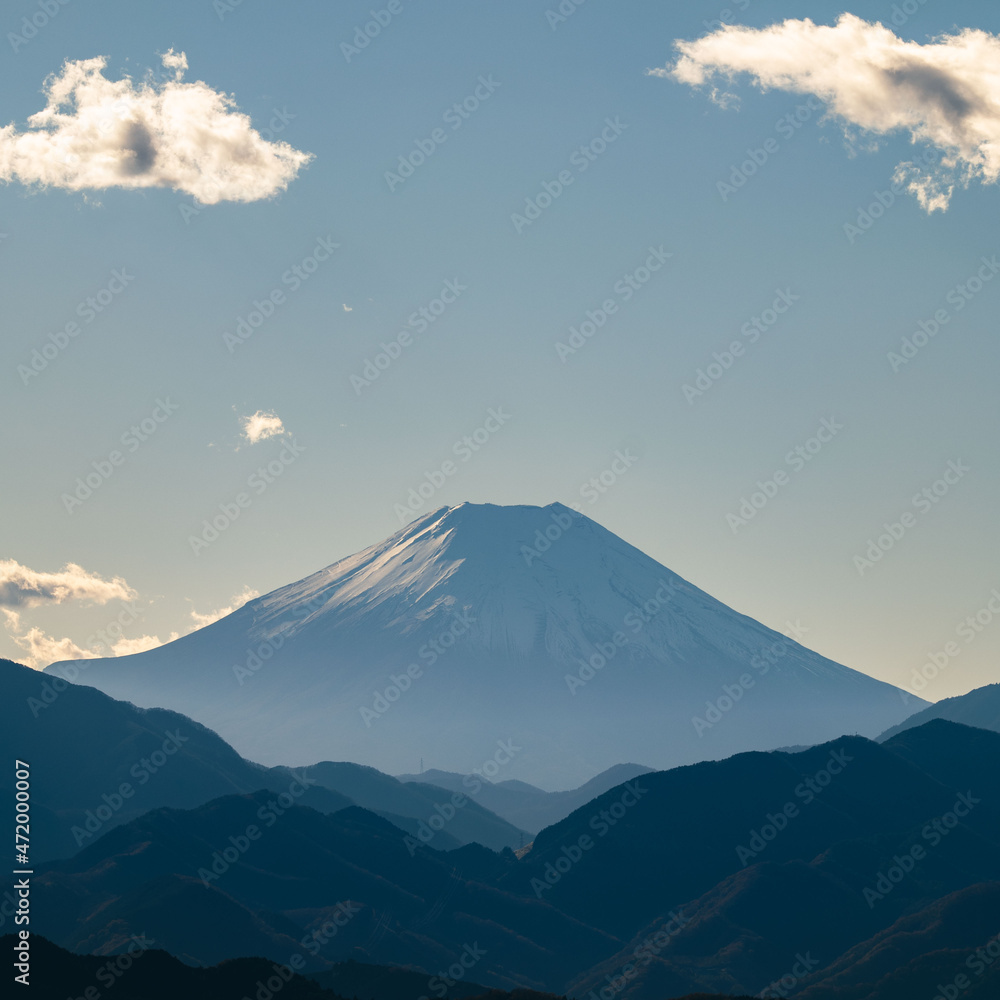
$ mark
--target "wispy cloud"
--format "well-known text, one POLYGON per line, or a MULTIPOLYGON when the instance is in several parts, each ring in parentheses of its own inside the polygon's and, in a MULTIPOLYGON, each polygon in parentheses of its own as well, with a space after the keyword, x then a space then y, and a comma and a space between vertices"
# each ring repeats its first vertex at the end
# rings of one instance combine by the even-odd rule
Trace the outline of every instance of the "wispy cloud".
POLYGON ((258 411, 252 415, 239 418, 243 429, 243 437, 251 444, 255 444, 261 441, 284 434, 285 430, 282 420, 272 411, 258 411))
POLYGON ((202 628, 234 612, 251 600, 261 595, 258 591, 246 585, 242 592, 232 597, 229 606, 204 614, 198 612, 192 608, 190 614, 196 628, 202 628))
POLYGON ((166 641, 152 634, 129 638, 122 636, 110 646, 98 650, 81 647, 69 637, 58 638, 48 635, 38 626, 27 627, 23 624, 19 613, 8 608, 0 608, 4 615, 6 628, 11 639, 26 654, 19 658, 27 666, 39 669, 59 660, 91 659, 106 655, 119 656, 154 648, 179 637, 180 633, 174 631, 166 641))
POLYGON ((135 593, 121 576, 109 580, 85 570, 77 564, 68 563, 58 572, 44 572, 33 570, 13 560, 0 560, 0 608, 32 607, 48 603, 62 603, 68 600, 79 600, 97 604, 104 604, 114 599, 129 600, 135 597, 135 593))
MULTIPOLYGON (((36 625, 27 625, 17 609, 77 599, 100 605, 116 599, 132 602, 138 595, 119 578, 107 582, 73 564, 56 574, 37 573, 14 562, 0 562, 0 608, 8 635, 24 655, 19 658, 28 666, 39 669, 55 661, 129 655, 157 647, 180 637, 182 631, 173 631, 166 639, 148 634, 131 637, 121 635, 113 642, 107 640, 98 647, 85 648, 68 637, 56 638, 36 625)), ((232 613, 260 594, 246 585, 242 591, 231 598, 229 605, 206 613, 190 610, 191 624, 184 629, 185 633, 204 627, 232 613)), ((127 621, 135 621, 138 613, 130 607, 127 621)), ((103 634, 112 631, 105 626, 103 634)))
POLYGON ((1000 179, 1000 37, 974 28, 939 37, 927 44, 902 40, 881 24, 867 22, 851 14, 843 14, 834 26, 817 25, 809 19, 789 20, 761 29, 727 25, 698 40, 675 42, 680 55, 675 64, 649 72, 693 86, 705 85, 719 75, 749 74, 760 88, 814 94, 827 103, 830 115, 839 119, 847 131, 857 128, 875 136, 906 132, 914 143, 927 143, 941 152, 940 164, 927 170, 907 161, 897 166, 896 179, 906 184, 927 212, 947 209, 956 184, 968 185, 973 178, 990 185, 1000 179))
POLYGON ((67 62, 45 81, 46 107, 28 119, 29 130, 19 132, 13 123, 0 130, 0 181, 75 191, 121 188, 168 187, 189 194, 206 205, 224 201, 251 202, 270 197, 285 189, 312 157, 283 142, 267 141, 253 128, 249 117, 237 110, 234 99, 202 82, 183 82, 187 57, 171 50, 161 57, 169 78, 158 82, 150 78, 136 84, 128 75, 116 81, 105 77, 106 57, 67 62))

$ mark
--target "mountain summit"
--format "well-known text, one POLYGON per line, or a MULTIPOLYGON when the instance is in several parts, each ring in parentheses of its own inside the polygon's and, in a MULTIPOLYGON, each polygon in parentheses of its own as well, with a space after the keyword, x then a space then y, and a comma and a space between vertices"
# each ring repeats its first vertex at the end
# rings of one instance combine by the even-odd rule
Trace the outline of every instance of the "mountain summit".
POLYGON ((161 647, 134 655, 75 663, 81 681, 120 699, 182 711, 214 729, 246 755, 270 763, 304 764, 321 759, 354 760, 391 772, 411 771, 420 758, 440 769, 522 779, 555 788, 572 786, 623 760, 637 760, 657 768, 787 744, 816 743, 849 731, 874 736, 925 705, 897 689, 823 657, 717 601, 593 521, 558 502, 545 507, 463 504, 425 514, 382 542, 251 602, 219 621, 161 647))

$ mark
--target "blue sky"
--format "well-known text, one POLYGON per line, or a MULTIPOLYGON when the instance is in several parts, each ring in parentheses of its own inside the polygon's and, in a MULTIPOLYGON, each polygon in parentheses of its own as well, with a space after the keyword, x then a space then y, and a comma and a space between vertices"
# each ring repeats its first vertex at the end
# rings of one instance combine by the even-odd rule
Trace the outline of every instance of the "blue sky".
MULTIPOLYGON (((1000 588, 996 543, 999 280, 956 294, 998 252, 996 183, 958 185, 946 210, 929 213, 905 190, 863 233, 845 231, 892 181, 896 165, 926 150, 905 131, 850 136, 805 93, 759 88, 744 74, 724 86, 739 102, 712 102, 710 89, 647 73, 676 61, 675 41, 700 39, 724 6, 587 0, 561 23, 545 16, 557 3, 419 4, 405 1, 365 49, 345 54, 372 3, 241 3, 226 11, 202 0, 145 8, 102 0, 68 3, 24 45, 9 40, 41 7, 19 1, 6 5, 0 26, 2 121, 21 131, 44 105, 43 82, 67 61, 107 57, 106 78, 162 73, 161 53, 185 53, 188 80, 229 95, 260 133, 313 157, 273 199, 206 204, 168 187, 73 191, 11 182, 0 188, 3 417, 2 557, 43 575, 71 563, 104 580, 124 579, 141 614, 125 635, 169 637, 249 589, 263 594, 398 530, 398 507, 470 437, 482 441, 415 513, 461 502, 570 503, 725 602, 835 659, 906 688, 931 651, 960 649, 922 693, 933 701, 997 680, 1000 625, 987 610, 967 641, 956 629, 1000 588), (74 319, 81 329, 27 384, 18 369, 74 319), (948 320, 897 372, 888 356, 941 309, 948 320), (69 512, 64 495, 117 450, 123 459, 91 495, 69 512), (250 500, 216 541, 194 548, 189 539, 243 492, 250 500), (351 380, 405 329, 411 339, 369 386, 351 380), (225 337, 276 291, 274 312, 231 351, 225 337), (563 174, 572 180, 528 226, 513 219, 563 174), (241 418, 274 413, 285 432, 249 443, 241 418), (556 348, 610 301, 615 308, 573 354, 556 348), (635 457, 605 492, 583 491, 621 452, 635 457), (889 524, 900 536, 871 567, 856 561, 889 524), (434 151, 401 182, 385 177, 420 145, 434 151), (447 290, 452 301, 422 330, 408 319, 447 290), (733 169, 768 150, 767 159, 733 191, 733 169), (766 501, 744 525, 733 519, 759 489, 766 501), (109 302, 87 322, 87 297, 109 302), (937 482, 944 495, 913 503, 937 482)), ((80 598, 11 600, 0 655, 25 659, 15 635, 67 639, 78 645, 121 613, 120 599, 99 603, 80 598)), ((995 5, 925 3, 893 31, 918 43, 967 27, 1000 33, 995 5)), ((728 19, 757 29, 803 15, 796 4, 739 0, 728 19)), ((868 22, 892 20, 893 4, 858 2, 849 11, 868 22)), ((814 22, 832 26, 843 8, 810 4, 814 22)))

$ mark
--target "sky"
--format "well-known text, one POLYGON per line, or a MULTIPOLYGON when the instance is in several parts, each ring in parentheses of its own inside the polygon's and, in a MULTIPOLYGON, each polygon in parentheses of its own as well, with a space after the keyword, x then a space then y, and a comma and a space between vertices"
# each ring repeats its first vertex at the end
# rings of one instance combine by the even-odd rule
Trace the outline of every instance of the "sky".
POLYGON ((41 668, 54 659, 88 654, 109 625, 119 654, 153 646, 386 537, 415 515, 456 503, 571 504, 722 601, 838 661, 936 701, 1000 679, 1000 563, 997 559, 1000 255, 1000 10, 988 2, 809 4, 739 0, 679 4, 556 0, 461 3, 188 0, 142 7, 111 0, 9 1, 0 17, 0 275, 4 309, 1 353, 0 654, 41 668))

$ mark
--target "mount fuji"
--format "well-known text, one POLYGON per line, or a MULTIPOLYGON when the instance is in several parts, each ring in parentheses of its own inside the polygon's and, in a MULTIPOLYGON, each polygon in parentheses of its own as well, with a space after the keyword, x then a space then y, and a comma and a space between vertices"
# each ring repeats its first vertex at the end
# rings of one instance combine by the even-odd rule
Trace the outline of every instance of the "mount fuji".
POLYGON ((215 730, 247 757, 270 764, 302 765, 321 760, 351 760, 392 773, 411 772, 422 757, 429 767, 504 780, 518 779, 555 789, 572 787, 625 760, 661 769, 749 750, 822 742, 850 732, 873 737, 928 705, 901 690, 825 658, 717 601, 595 522, 558 502, 545 507, 463 504, 425 514, 382 542, 248 603, 221 620, 163 646, 133 655, 51 664, 46 672, 74 676, 116 698, 185 713, 215 730))

